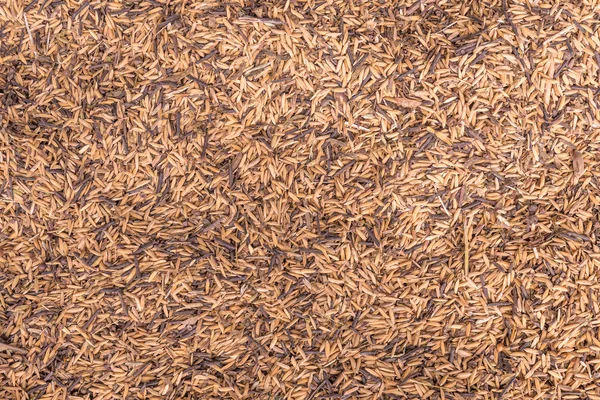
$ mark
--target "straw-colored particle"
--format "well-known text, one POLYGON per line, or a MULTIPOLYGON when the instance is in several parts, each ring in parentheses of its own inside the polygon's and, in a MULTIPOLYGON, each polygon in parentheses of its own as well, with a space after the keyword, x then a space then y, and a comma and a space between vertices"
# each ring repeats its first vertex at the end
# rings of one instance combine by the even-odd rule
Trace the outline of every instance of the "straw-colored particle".
POLYGON ((600 359, 599 306, 600 114, 600 20, 596 1, 436 0, 129 1, 7 0, 0 3, 0 399, 313 399, 599 399, 600 359))

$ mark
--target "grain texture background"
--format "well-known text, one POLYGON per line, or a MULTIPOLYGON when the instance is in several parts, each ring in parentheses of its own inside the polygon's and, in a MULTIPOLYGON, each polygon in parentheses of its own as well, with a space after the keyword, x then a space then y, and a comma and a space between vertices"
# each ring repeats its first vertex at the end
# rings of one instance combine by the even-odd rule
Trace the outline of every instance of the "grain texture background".
POLYGON ((600 4, 587 0, 433 0, 139 1, 1 0, 0 17, 0 398, 5 399, 544 399, 600 399, 599 212, 600 4))

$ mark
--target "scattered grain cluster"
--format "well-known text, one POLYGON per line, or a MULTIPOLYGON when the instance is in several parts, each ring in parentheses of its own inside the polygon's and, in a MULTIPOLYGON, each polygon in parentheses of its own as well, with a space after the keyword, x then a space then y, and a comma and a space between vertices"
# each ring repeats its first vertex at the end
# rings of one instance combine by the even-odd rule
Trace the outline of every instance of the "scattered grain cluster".
POLYGON ((422 0, 140 1, 4 0, 0 10, 0 399, 127 399, 600 399, 600 247, 600 184, 596 177, 600 169, 600 9, 597 0, 422 0))

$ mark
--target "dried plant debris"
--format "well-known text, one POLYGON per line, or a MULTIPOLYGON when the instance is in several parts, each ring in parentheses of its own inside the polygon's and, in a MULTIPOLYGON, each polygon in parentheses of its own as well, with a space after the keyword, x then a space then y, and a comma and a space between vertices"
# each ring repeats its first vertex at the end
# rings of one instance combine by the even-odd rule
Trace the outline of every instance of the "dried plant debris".
POLYGON ((359 1, 355 0, 210 1, 148 0, 130 2, 6 0, 0 8, 0 399, 19 399, 600 399, 599 265, 600 157, 600 18, 597 1, 442 0, 359 1))
POLYGON ((583 175, 585 171, 584 160, 582 154, 578 151, 573 149, 572 154, 573 169, 575 177, 578 178, 582 175, 583 175))

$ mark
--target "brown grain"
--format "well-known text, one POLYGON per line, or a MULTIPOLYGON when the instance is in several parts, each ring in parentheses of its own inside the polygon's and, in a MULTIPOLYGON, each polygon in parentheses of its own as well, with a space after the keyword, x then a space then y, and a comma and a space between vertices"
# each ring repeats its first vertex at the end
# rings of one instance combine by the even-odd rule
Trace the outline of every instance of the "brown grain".
POLYGON ((600 44, 597 1, 435 0, 364 1, 328 0, 237 1, 154 0, 134 1, 6 0, 0 8, 0 399, 82 400, 135 399, 600 399, 599 267, 600 153, 600 44))

